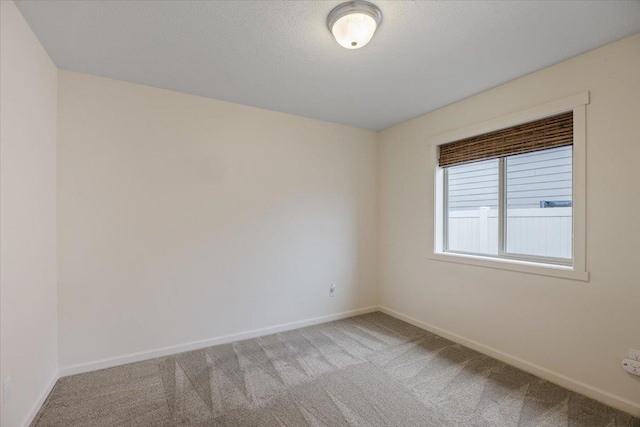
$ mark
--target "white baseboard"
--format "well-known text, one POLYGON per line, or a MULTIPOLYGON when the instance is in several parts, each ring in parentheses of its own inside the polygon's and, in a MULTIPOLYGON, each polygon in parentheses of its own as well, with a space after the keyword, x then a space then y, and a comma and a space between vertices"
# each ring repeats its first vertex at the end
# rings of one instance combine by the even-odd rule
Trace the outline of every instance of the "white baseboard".
POLYGON ((360 309, 283 324, 248 331, 212 338, 186 343, 140 352, 79 364, 59 368, 59 375, 62 377, 89 372, 126 364, 184 352, 203 348, 272 334, 282 332, 299 328, 346 318, 377 311, 377 305, 360 309))
POLYGON ((379 306, 380 311, 411 324, 487 355, 568 389, 581 394, 640 418, 640 403, 635 402, 592 386, 509 354, 464 337, 398 312, 384 306, 379 306))
POLYGON ((22 424, 23 427, 28 427, 33 421, 44 403, 51 392, 56 383, 59 378, 59 372, 60 371, 56 370, 43 391, 36 402, 32 406, 25 420, 22 424))

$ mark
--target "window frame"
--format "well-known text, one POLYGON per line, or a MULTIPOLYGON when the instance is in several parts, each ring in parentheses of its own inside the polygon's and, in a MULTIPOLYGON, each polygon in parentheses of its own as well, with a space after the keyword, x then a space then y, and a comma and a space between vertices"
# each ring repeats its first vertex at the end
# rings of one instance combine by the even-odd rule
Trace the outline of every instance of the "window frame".
POLYGON ((434 195, 429 199, 433 202, 434 224, 432 231, 433 251, 429 258, 433 260, 459 263, 576 280, 589 281, 589 275, 586 269, 586 107, 589 103, 589 92, 583 92, 578 94, 492 120, 459 129, 432 137, 429 141, 432 172, 434 179, 434 195), (500 159, 499 216, 504 218, 499 218, 499 255, 472 254, 463 252, 447 251, 446 229, 447 225, 446 204, 447 191, 446 186, 445 169, 438 166, 439 146, 466 138, 514 126, 568 111, 573 111, 572 201, 573 259, 552 258, 505 253, 506 237, 505 183, 506 177, 505 157, 500 159))

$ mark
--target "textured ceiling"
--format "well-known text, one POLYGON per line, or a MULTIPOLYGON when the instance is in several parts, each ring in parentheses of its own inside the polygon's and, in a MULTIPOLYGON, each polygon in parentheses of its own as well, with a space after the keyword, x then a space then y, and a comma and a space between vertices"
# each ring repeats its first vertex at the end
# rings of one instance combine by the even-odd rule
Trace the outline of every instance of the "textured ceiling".
POLYGON ((324 24, 329 11, 340 2, 331 1, 16 1, 17 5, 58 67, 66 69, 364 128, 380 130, 534 71, 640 31, 640 1, 523 1, 485 2, 375 1, 383 13, 382 25, 368 46, 358 50, 346 50, 336 43, 324 24))

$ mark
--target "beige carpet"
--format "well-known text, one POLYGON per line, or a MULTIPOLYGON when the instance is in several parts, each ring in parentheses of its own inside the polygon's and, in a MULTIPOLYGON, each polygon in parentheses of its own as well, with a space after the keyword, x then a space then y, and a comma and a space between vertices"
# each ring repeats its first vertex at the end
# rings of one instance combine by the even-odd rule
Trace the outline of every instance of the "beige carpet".
POLYGON ((469 349, 381 313, 373 313, 348 319, 273 335, 60 379, 33 424, 38 427, 57 426, 372 426, 640 426, 639 420, 469 349))

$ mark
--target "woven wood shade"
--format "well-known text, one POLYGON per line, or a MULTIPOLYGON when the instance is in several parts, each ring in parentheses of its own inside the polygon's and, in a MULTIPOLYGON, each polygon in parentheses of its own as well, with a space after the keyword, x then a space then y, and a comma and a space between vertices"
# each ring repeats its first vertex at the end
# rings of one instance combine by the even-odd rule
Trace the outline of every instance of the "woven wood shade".
POLYGON ((568 112, 531 122, 450 143, 440 146, 439 163, 440 167, 444 167, 468 163, 560 147, 573 144, 573 112, 568 112))

